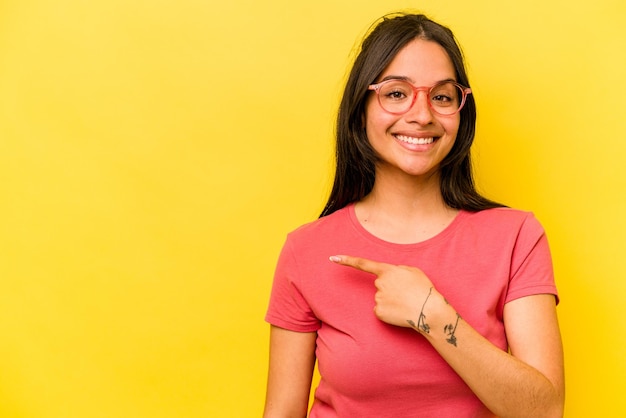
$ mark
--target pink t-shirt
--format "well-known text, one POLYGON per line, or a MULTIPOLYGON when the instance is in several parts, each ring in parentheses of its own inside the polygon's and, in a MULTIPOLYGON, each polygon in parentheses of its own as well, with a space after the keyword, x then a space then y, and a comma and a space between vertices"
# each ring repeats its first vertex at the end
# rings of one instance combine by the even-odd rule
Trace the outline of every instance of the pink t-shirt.
POLYGON ((298 332, 317 332, 316 354, 321 378, 309 417, 356 417, 361 418, 404 417, 494 417, 469 388, 423 337, 411 329, 389 325, 377 319, 373 313, 375 288, 373 275, 329 262, 329 256, 340 254, 353 255, 387 263, 416 266, 424 272, 465 321, 502 350, 508 350, 502 315, 504 305, 511 300, 535 294, 557 294, 548 244, 543 228, 531 213, 505 208, 492 209, 474 213, 461 211, 449 226, 433 238, 414 244, 397 244, 384 241, 367 232, 356 219, 353 204, 304 226, 289 234, 278 261, 266 320, 276 326, 298 332))

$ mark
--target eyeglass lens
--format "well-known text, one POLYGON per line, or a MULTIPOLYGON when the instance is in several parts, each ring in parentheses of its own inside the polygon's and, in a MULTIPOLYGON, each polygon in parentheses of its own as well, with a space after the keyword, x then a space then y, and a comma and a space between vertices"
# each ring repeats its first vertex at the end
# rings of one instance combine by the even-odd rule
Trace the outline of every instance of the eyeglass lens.
MULTIPOLYGON (((398 80, 392 80, 381 85, 378 94, 381 106, 387 111, 393 113, 406 113, 414 102, 414 95, 417 93, 414 87, 406 81, 398 80)), ((461 88, 452 82, 442 82, 432 87, 429 91, 429 99, 431 107, 438 113, 445 115, 449 114, 453 114, 457 112, 462 102, 463 92, 461 88)))

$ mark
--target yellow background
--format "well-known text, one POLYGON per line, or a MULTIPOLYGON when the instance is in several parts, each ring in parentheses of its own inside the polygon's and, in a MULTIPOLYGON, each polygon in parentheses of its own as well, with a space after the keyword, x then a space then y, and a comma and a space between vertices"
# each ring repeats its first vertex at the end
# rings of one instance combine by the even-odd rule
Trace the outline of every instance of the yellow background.
POLYGON ((480 189, 494 199, 535 212, 549 233, 562 302, 558 309, 566 351, 568 417, 626 417, 626 263, 626 167, 626 55, 625 4, 622 0, 504 2, 499 0, 365 1, 228 0, 5 0, 0 2, 0 418, 251 417, 261 414, 266 373, 268 327, 263 320, 276 256, 288 231, 315 218, 324 203, 331 177, 333 120, 342 83, 356 43, 373 20, 384 13, 409 7, 421 10, 454 29, 466 52, 479 114, 475 156, 480 189))

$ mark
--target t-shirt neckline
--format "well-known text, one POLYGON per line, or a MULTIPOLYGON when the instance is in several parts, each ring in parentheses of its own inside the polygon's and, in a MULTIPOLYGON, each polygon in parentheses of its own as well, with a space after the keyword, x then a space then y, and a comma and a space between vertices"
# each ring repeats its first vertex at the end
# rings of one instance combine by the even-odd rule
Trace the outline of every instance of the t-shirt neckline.
POLYGON ((464 210, 459 210, 454 219, 441 231, 437 234, 423 241, 412 243, 396 243, 389 241, 387 241, 374 235, 365 229, 356 216, 355 207, 356 203, 351 203, 345 208, 346 210, 351 224, 358 234, 371 241, 379 245, 400 250, 404 249, 411 250, 420 247, 432 245, 444 240, 457 229, 462 220, 470 214, 464 210))

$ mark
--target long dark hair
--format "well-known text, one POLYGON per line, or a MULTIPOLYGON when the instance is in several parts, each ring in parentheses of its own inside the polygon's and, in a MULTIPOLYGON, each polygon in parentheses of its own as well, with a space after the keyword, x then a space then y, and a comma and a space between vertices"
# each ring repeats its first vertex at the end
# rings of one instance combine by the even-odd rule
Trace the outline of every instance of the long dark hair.
MULTIPOLYGON (((333 187, 328 200, 320 217, 328 215, 366 196, 373 188, 375 177, 375 164, 378 158, 370 144, 366 134, 363 118, 369 85, 375 81, 402 48, 411 41, 418 38, 435 42, 442 46, 449 56, 455 69, 457 82, 465 86, 470 87, 464 64, 463 55, 451 30, 420 14, 395 14, 383 17, 362 43, 361 48, 349 75, 339 109, 336 128, 336 167, 333 187)), ((441 163, 440 186, 444 202, 451 208, 468 210, 474 212, 490 208, 504 206, 480 195, 475 188, 470 157, 470 148, 475 135, 476 107, 472 94, 467 96, 465 104, 460 113, 460 124, 455 143, 453 147, 441 163)))

